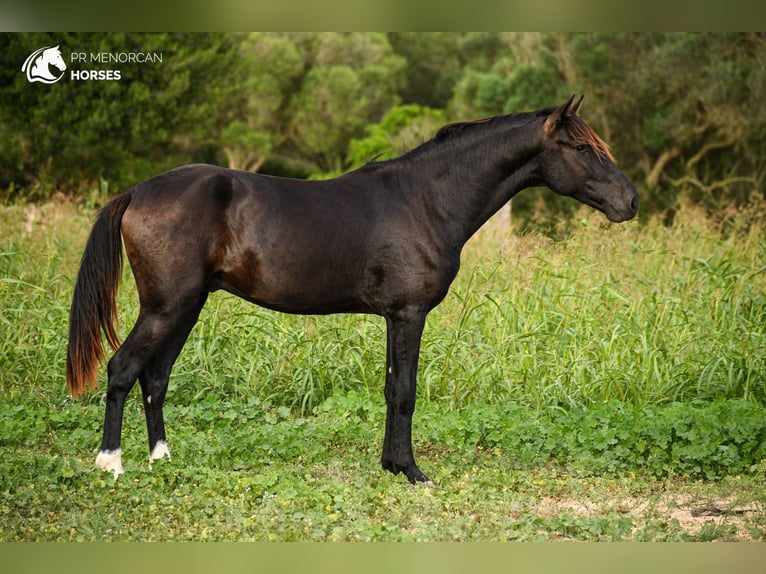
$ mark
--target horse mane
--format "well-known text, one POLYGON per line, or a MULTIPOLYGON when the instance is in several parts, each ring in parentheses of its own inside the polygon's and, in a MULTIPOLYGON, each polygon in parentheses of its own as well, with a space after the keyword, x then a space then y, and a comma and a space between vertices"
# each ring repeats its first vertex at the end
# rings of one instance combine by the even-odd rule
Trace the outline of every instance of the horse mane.
MULTIPOLYGON (((487 127, 500 123, 518 123, 538 117, 546 117, 555 111, 557 107, 551 107, 532 112, 523 112, 449 124, 441 128, 433 138, 434 142, 444 141, 455 137, 475 128, 487 127)), ((573 114, 564 118, 563 125, 576 144, 589 146, 600 158, 605 157, 614 162, 615 160, 608 145, 598 135, 579 115, 573 114)))
POLYGON ((551 108, 532 112, 525 112, 495 116, 474 120, 454 122, 443 126, 432 138, 394 158, 378 161, 374 159, 370 161, 363 167, 372 168, 388 163, 404 161, 416 157, 440 144, 471 132, 502 124, 511 124, 522 123, 530 119, 550 114, 556 108, 551 108))
POLYGON ((534 112, 523 112, 496 116, 473 120, 456 122, 448 124, 441 128, 434 137, 433 141, 438 142, 447 140, 460 135, 474 128, 487 127, 502 123, 521 123, 526 120, 551 113, 556 108, 551 108, 534 112))
MULTIPOLYGON (((508 126, 528 122, 537 118, 547 117, 556 110, 555 106, 534 111, 522 112, 495 116, 473 120, 456 122, 445 125, 429 140, 397 157, 380 161, 376 158, 372 158, 363 168, 372 168, 391 162, 396 162, 409 159, 417 156, 434 146, 473 132, 478 132, 500 125, 508 126)), ((567 115, 563 120, 563 124, 576 144, 589 146, 600 159, 605 157, 614 162, 614 158, 608 146, 588 124, 578 114, 567 115)))

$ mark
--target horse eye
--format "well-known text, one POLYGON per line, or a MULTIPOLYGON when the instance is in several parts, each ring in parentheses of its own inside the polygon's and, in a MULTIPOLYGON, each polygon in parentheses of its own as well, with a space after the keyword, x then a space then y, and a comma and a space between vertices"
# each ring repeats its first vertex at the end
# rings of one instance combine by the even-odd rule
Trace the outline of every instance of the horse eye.
POLYGON ((575 146, 575 150, 579 152, 585 152, 588 148, 589 147, 583 144, 579 144, 575 146))

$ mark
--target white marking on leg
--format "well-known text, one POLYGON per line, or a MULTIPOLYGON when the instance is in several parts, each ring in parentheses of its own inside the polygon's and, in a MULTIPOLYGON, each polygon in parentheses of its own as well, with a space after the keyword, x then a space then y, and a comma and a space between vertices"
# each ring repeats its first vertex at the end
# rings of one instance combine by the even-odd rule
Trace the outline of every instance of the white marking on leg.
POLYGON ((151 404, 152 400, 152 399, 151 395, 148 395, 147 398, 147 404, 151 404))
POLYGON ((124 472, 121 461, 121 449, 117 449, 112 451, 109 450, 105 451, 100 451, 95 462, 96 467, 105 471, 109 471, 113 472, 115 480, 124 472))
POLYGON ((150 468, 153 461, 158 460, 166 456, 170 459, 171 457, 169 449, 165 441, 158 441, 151 452, 149 458, 149 462, 150 468))

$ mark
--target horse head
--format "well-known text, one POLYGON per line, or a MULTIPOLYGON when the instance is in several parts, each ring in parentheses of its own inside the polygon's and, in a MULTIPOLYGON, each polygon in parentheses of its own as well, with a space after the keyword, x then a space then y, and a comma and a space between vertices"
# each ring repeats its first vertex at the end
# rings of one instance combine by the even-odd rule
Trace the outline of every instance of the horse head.
POLYGON ((610 221, 617 222, 628 220, 635 216, 638 208, 638 196, 634 187, 616 164, 608 147, 595 132, 578 114, 583 97, 574 102, 574 94, 568 101, 548 115, 543 124, 544 151, 542 156, 545 184, 559 194, 571 197, 604 213, 610 221))

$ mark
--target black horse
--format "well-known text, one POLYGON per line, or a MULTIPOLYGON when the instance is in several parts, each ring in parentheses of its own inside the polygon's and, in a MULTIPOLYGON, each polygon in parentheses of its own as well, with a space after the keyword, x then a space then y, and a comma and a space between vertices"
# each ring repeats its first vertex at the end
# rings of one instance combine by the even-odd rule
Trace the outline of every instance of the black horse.
POLYGON ((543 185, 602 211, 611 222, 632 219, 638 208, 637 192, 615 163, 606 145, 577 114, 582 98, 575 103, 573 97, 559 107, 448 125, 429 141, 396 159, 376 162, 329 181, 309 181, 272 177, 206 165, 186 165, 148 180, 110 201, 100 212, 86 246, 73 294, 66 373, 68 387, 74 395, 96 385, 98 364, 105 358, 100 328, 116 352, 109 361, 104 435, 96 465, 117 475, 123 472, 120 445, 124 400, 138 378, 142 390, 151 461, 168 454, 162 409, 172 367, 210 292, 222 289, 267 308, 294 314, 369 313, 385 317, 387 328, 385 399, 387 414, 381 466, 395 474, 403 472, 411 483, 429 481, 416 464, 410 439, 416 395, 416 377, 421 337, 428 312, 441 302, 457 273, 464 244, 484 222, 521 189, 543 185), (115 299, 122 268, 122 240, 137 284, 141 310, 135 325, 121 347, 115 329, 115 299))

